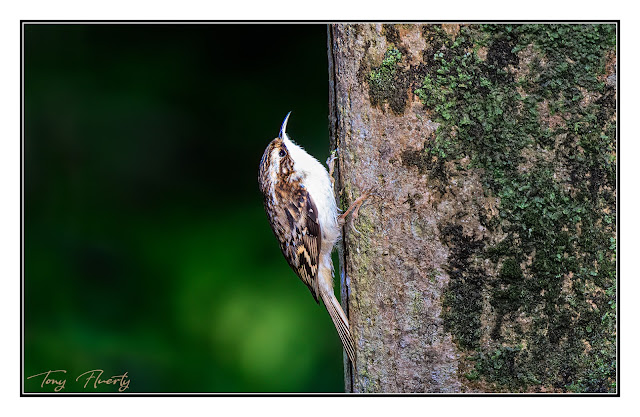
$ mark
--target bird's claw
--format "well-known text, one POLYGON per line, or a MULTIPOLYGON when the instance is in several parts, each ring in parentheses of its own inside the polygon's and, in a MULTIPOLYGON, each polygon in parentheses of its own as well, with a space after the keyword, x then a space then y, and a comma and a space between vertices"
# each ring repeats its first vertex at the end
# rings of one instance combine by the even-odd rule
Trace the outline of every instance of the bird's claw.
POLYGON ((335 188, 335 184, 334 173, 335 165, 334 161, 337 159, 337 155, 338 149, 336 149, 330 153, 332 154, 327 158, 326 163, 329 169, 329 177, 331 181, 332 187, 334 190, 335 188))
POLYGON ((337 157, 338 149, 336 149, 331 152, 331 155, 327 158, 326 163, 329 169, 329 173, 332 178, 333 176, 335 165, 334 161, 338 158, 337 157))
POLYGON ((345 212, 338 216, 339 223, 342 227, 346 221, 347 215, 351 214, 350 224, 350 228, 358 234, 362 234, 355 228, 354 223, 358 216, 359 210, 364 203, 372 195, 372 189, 362 192, 361 196, 356 199, 345 212))

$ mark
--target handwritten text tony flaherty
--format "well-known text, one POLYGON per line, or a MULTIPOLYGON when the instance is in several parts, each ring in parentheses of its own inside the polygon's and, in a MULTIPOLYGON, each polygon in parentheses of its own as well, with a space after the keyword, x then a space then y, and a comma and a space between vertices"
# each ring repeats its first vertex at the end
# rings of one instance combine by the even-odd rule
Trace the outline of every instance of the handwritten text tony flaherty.
MULTIPOLYGON (((75 382, 84 383, 83 388, 85 389, 88 387, 96 389, 102 385, 110 385, 117 386, 119 392, 123 392, 129 388, 130 380, 126 371, 121 375, 117 375, 104 379, 102 378, 104 371, 101 369, 95 369, 84 372, 75 378, 75 382)), ((47 385, 51 385, 56 393, 65 389, 67 381, 66 376, 67 370, 50 370, 27 377, 29 379, 41 377, 41 382, 40 386, 44 388, 47 385)))

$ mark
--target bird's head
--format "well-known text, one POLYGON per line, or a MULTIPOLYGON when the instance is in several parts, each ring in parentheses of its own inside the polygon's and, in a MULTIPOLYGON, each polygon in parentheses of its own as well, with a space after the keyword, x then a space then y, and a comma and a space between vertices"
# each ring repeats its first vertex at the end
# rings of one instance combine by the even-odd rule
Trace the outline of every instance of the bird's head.
POLYGON ((259 176, 261 187, 264 193, 267 189, 268 184, 275 184, 281 181, 289 181, 294 171, 294 157, 291 151, 295 153, 297 149, 301 149, 288 137, 286 130, 287 124, 291 111, 286 116, 282 124, 279 135, 269 143, 265 150, 260 163, 260 176, 259 176))

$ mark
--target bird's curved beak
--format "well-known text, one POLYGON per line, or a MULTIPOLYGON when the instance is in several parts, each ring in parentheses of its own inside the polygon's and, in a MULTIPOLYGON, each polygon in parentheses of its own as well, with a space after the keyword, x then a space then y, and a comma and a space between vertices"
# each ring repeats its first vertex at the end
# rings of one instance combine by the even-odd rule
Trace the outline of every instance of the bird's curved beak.
POLYGON ((280 138, 284 138, 286 134, 286 128, 289 117, 291 113, 291 110, 286 116, 281 127, 279 136, 280 138))

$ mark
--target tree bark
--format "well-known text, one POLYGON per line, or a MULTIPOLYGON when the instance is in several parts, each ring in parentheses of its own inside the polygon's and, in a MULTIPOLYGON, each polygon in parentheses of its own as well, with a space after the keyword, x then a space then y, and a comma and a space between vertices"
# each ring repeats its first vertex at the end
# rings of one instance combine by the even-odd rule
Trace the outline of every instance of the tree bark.
POLYGON ((340 256, 342 299, 355 341, 357 357, 354 369, 345 362, 345 390, 356 392, 616 392, 616 25, 338 25, 328 27, 330 94, 330 130, 333 149, 338 148, 336 179, 337 198, 343 210, 365 190, 375 191, 354 222, 357 233, 346 226, 340 256))

